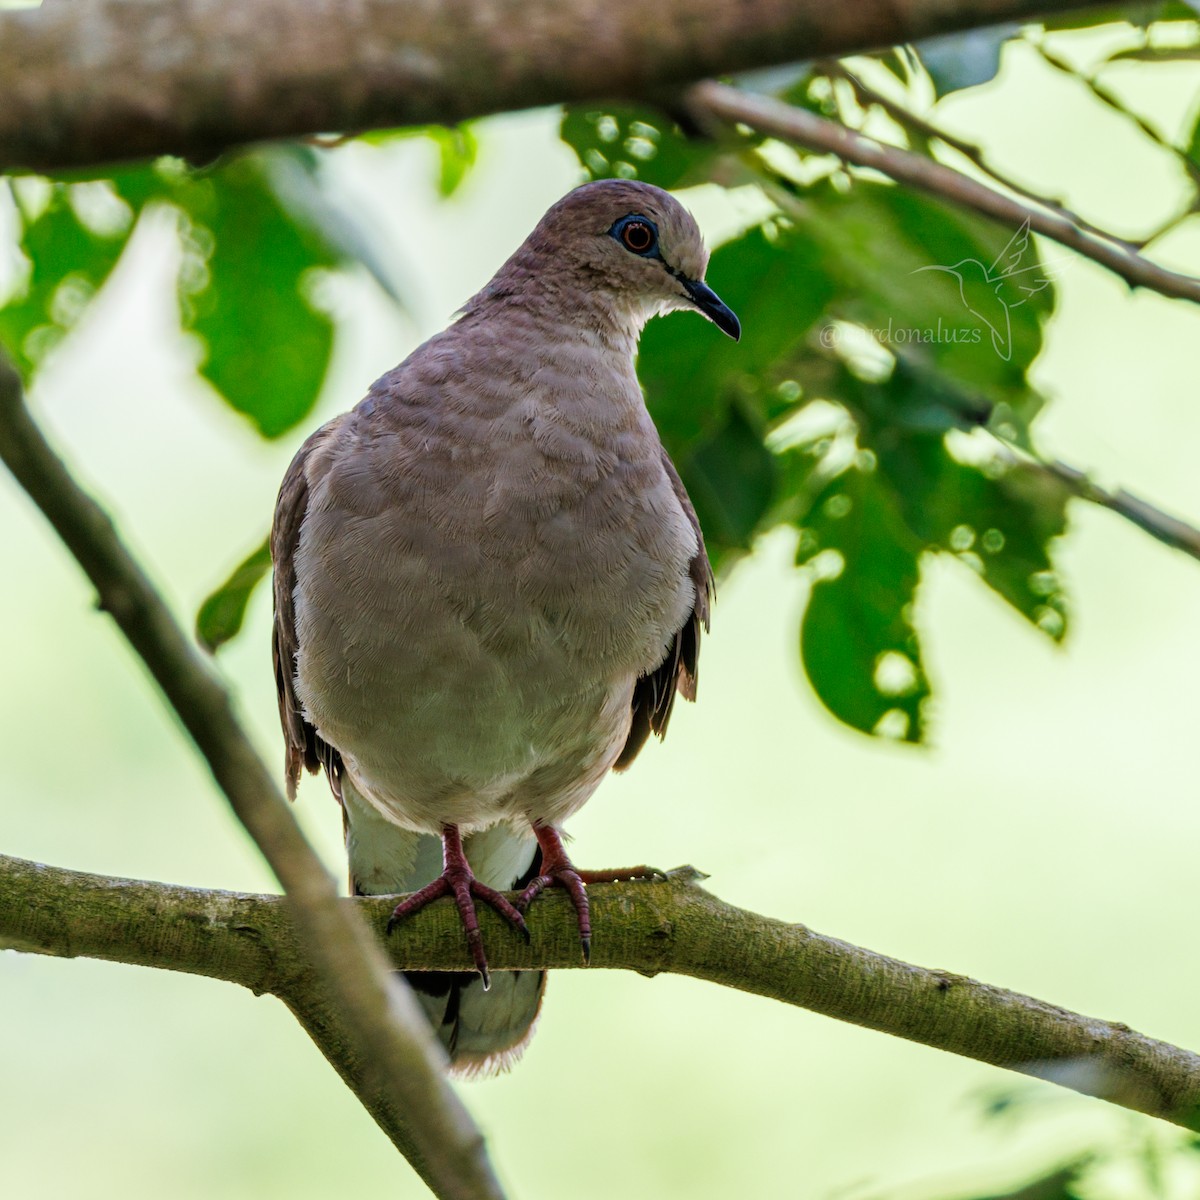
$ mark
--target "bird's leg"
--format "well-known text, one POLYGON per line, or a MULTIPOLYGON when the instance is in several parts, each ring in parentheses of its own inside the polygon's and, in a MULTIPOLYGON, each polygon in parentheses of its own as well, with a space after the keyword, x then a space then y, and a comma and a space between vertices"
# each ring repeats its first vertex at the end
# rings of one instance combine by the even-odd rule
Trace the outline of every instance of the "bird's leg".
POLYGON ((454 824, 443 825, 442 834, 444 868, 442 874, 397 905, 388 923, 388 933, 400 921, 423 908, 433 900, 448 894, 454 897, 474 963, 486 990, 490 985, 490 977, 473 898, 478 898, 490 906, 528 939, 529 935, 522 913, 500 892, 480 882, 475 878, 464 853, 460 831, 454 824))
POLYGON ((547 887, 555 885, 563 887, 569 894, 575 907, 584 960, 590 962, 591 929, 589 904, 585 884, 600 882, 618 882, 639 879, 662 878, 662 872, 646 866, 608 870, 578 870, 571 862, 566 852, 560 832, 552 826, 534 822, 532 828, 541 849, 542 859, 540 873, 529 882, 517 900, 516 907, 523 913, 535 897, 547 887))

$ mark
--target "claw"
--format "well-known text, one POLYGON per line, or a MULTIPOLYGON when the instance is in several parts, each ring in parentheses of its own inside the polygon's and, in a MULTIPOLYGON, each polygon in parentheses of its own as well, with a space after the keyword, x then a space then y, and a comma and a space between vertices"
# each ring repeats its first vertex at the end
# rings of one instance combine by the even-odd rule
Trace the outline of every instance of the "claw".
POLYGON ((444 871, 441 875, 397 905, 388 921, 387 930, 389 935, 398 923, 440 897, 452 894, 458 910, 474 965, 486 991, 490 986, 490 974, 474 902, 476 898, 490 906, 529 941, 529 932, 521 911, 500 892, 478 881, 472 873, 462 848, 461 837, 456 826, 448 825, 443 828, 444 871))
POLYGON ((550 886, 563 887, 569 894, 576 911, 582 952, 585 964, 590 964, 591 942, 590 910, 585 884, 595 882, 617 882, 641 879, 666 879, 665 873, 647 866, 606 870, 579 871, 575 868, 567 856, 560 833, 555 828, 534 823, 533 830, 542 852, 541 873, 529 882, 516 901, 516 908, 524 913, 537 895, 550 886))

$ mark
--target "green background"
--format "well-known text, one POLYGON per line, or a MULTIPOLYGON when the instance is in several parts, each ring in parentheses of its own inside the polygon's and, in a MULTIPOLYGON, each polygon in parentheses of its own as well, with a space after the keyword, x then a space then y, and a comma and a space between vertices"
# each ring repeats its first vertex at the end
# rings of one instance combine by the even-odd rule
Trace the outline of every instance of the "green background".
MULTIPOLYGON (((700 704, 677 709, 669 739, 605 787, 569 827, 582 866, 694 862, 724 899, 913 961, 972 975, 1191 1046, 1200 1045, 1195 926, 1197 682, 1200 678, 1200 567, 1109 514, 1077 506, 1058 558, 1072 598, 1072 627, 1064 649, 1041 637, 947 555, 929 561, 916 617, 936 695, 928 750, 870 740, 834 723, 802 678, 796 641, 807 584, 791 567, 792 535, 773 533, 722 587, 702 661, 700 704)), ((552 976, 539 1033, 512 1074, 462 1088, 514 1197, 727 1196, 934 1196, 1012 1182, 1097 1138, 1111 1145, 1154 1123, 963 1060, 688 979, 567 970, 552 976), (1019 1124, 984 1119, 985 1096, 1012 1085, 1046 1102, 1019 1124)), ((328 298, 343 331, 317 416, 279 442, 266 444, 195 377, 196 345, 178 332, 171 281, 176 246, 164 223, 141 228, 132 259, 34 389, 34 405, 84 479, 103 497, 185 621, 225 570, 259 541, 287 460, 310 428, 356 401, 366 385, 446 321, 579 175, 549 112, 483 122, 479 163, 449 201, 437 196, 435 150, 425 141, 346 147, 335 166, 354 201, 385 234, 414 315, 399 319, 363 279, 331 279, 328 298)), ((19 1197, 234 1197, 421 1196, 423 1189, 279 1004, 207 981, 109 964, 0 954, 0 1192, 19 1197)), ((71 563, 9 479, 0 477, 1 847, 8 853, 84 870, 236 889, 270 889, 270 878, 71 563)), ((1129 291, 1092 264, 1062 257, 1058 306, 1032 378, 1054 401, 1037 425, 1040 445, 1181 513, 1200 516, 1195 355, 1200 309, 1129 291)), ((1118 231, 1169 216, 1181 193, 1173 169, 1072 84, 1013 48, 996 83, 944 102, 945 121, 1118 231)), ((219 659, 266 756, 281 762, 263 592, 253 599, 246 632, 219 659)), ((1198 71, 1186 65, 1122 73, 1122 95, 1169 124, 1190 108, 1198 71)), ((340 875, 339 814, 323 783, 306 783, 296 811, 340 875)), ((713 241, 739 226, 736 202, 706 188, 683 194, 713 241)), ((1165 240, 1160 255, 1177 269, 1200 271, 1196 222, 1165 240)), ((1180 1164, 1166 1195, 1195 1196, 1200 1178, 1180 1164)), ((1111 1195, 1141 1195, 1113 1177, 1111 1195)))

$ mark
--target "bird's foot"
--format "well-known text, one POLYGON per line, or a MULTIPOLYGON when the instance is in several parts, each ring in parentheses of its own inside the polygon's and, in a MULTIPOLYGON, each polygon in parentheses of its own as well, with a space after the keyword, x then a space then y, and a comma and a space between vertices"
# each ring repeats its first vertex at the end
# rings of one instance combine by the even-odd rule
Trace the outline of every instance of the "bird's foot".
POLYGON ((626 881, 638 879, 664 879, 665 875, 661 871, 645 866, 607 870, 579 870, 574 867, 566 853, 560 833, 552 827, 534 824, 534 832, 542 851, 541 872, 529 882, 516 901, 516 908, 524 913, 532 901, 547 887, 558 886, 566 889, 575 907, 584 962, 590 963, 591 932, 589 903, 585 885, 589 883, 626 881))
POLYGON ((398 923, 440 897, 451 894, 457 906, 473 961, 486 991, 490 986, 490 975, 474 902, 476 898, 490 906, 528 940, 529 936, 523 913, 500 892, 478 881, 472 873, 462 848, 460 836, 456 827, 447 825, 443 832, 444 869, 442 874, 397 905, 389 919, 387 931, 391 932, 398 923))

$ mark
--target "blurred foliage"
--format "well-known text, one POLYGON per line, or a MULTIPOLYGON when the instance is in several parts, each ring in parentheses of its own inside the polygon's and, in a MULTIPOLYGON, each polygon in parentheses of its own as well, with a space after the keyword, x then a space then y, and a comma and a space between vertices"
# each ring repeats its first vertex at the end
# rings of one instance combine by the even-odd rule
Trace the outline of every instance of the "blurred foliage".
POLYGON ((1022 615, 1057 640, 1065 633, 1066 606, 1051 559, 1051 542, 1064 531, 1067 494, 1061 485, 1032 466, 1013 466, 995 436, 974 439, 981 461, 959 461, 951 441, 981 428, 1028 448, 1030 423, 1045 401, 1027 381, 1055 295, 1048 278, 1034 293, 998 298, 997 286, 1010 257, 1036 267, 1036 252, 1023 230, 1006 230, 926 197, 836 169, 810 177, 800 156, 771 153, 746 136, 723 143, 688 138, 670 117, 642 106, 568 109, 561 131, 594 177, 635 177, 666 187, 708 180, 756 184, 777 202, 777 213, 715 250, 707 279, 742 319, 743 339, 735 345, 698 322, 652 322, 643 335, 639 365, 652 413, 694 499, 717 571, 727 570, 766 528, 789 522, 800 531, 798 558, 815 580, 799 638, 804 668, 819 697, 837 718, 858 729, 920 742, 930 688, 913 619, 925 553, 948 552, 966 564, 1022 615), (813 410, 821 400, 829 427, 799 447, 791 433, 813 410))
POLYGON ((241 629, 249 601, 255 589, 271 569, 269 541, 265 541, 247 556, 230 575, 202 604, 196 619, 196 635, 202 646, 211 653, 235 636, 241 629))
MULTIPOLYGON (((945 1184, 933 1185, 929 1193, 958 1200, 1117 1200, 1156 1200, 1197 1195, 1200 1184, 1200 1136, 1129 1112, 1112 1115, 1112 1130, 1101 1140, 1094 1140, 1036 1171, 1019 1183, 998 1189, 994 1184, 973 1189, 949 1191, 945 1184)), ((1055 1119, 1080 1109, 1079 1099, 1067 1093, 1022 1085, 1006 1085, 986 1099, 984 1116, 998 1125, 1038 1125, 1043 1131, 1052 1127, 1055 1119)), ((910 1187, 905 1195, 918 1194, 910 1187)))
MULTIPOLYGON (((315 405, 332 350, 334 326, 312 293, 317 272, 357 260, 352 251, 356 238, 334 235, 314 218, 318 204, 288 204, 298 189, 279 185, 279 167, 306 151, 282 147, 233 156, 211 168, 195 172, 173 159, 109 172, 99 181, 76 175, 52 182, 28 177, 11 180, 20 249, 29 271, 0 309, 0 340, 28 380, 86 308, 122 253, 144 210, 166 205, 176 217, 182 251, 177 279, 181 324, 200 338, 206 350, 200 370, 232 407, 249 418, 265 437, 279 437, 305 418, 315 405)), ((321 176, 312 174, 314 192, 321 176)))
POLYGON ((423 138, 433 143, 438 155, 437 187, 442 197, 447 198, 454 194, 467 176, 475 163, 478 151, 478 141, 470 123, 452 127, 428 126, 372 131, 360 135, 356 140, 375 145, 385 145, 400 139, 423 138))
MULTIPOLYGON (((698 320, 652 322, 642 340, 640 370, 653 416, 695 502, 717 572, 726 574, 766 529, 788 525, 797 533, 797 562, 812 582, 799 640, 804 668, 822 702, 841 720, 859 730, 920 742, 931 689, 918 630, 923 563, 929 554, 951 555, 1032 625, 1056 641, 1065 635, 1067 604, 1053 559, 1054 541, 1065 529, 1068 492, 1038 461, 1031 426, 1046 400, 1028 380, 1057 294, 1027 229, 1007 229, 821 156, 803 154, 741 127, 722 132, 694 127, 691 116, 638 105, 591 105, 567 107, 559 131, 589 177, 637 178, 672 189, 707 183, 753 191, 774 206, 714 252, 707 278, 742 319, 744 339, 735 345, 698 320)), ((93 179, 11 179, 20 252, 29 267, 0 311, 0 340, 28 378, 87 309, 148 208, 165 207, 175 215, 181 248, 178 290, 182 324, 207 347, 200 370, 218 393, 265 437, 281 437, 306 419, 317 400, 333 346, 335 326, 322 301, 322 274, 352 266, 367 271, 398 305, 405 292, 374 237, 328 181, 322 150, 305 145, 255 149, 197 171, 171 159, 93 179)), ((938 97, 994 79, 1005 42, 1024 32, 1005 26, 947 36, 852 62, 914 95, 938 97)), ((1132 39, 1106 59, 1198 48, 1200 30, 1186 6, 1161 4, 1121 11, 1132 39)), ((854 125, 864 117, 835 71, 810 63, 774 72, 769 86, 789 102, 854 125)), ((197 635, 212 650, 237 632, 249 597, 269 566, 261 548, 237 567, 199 612, 197 635)), ((457 190, 476 159, 475 133, 468 127, 383 131, 363 135, 371 144, 423 136, 437 149, 437 188, 445 197, 457 190)), ((1174 151, 1200 164, 1199 116, 1187 143, 1174 151)), ((925 152, 929 138, 914 127, 909 145, 925 152)), ((1095 15, 1070 14, 1072 25, 1094 24, 1095 15)))
POLYGON ((333 323, 306 291, 306 272, 336 264, 336 247, 312 227, 294 219, 271 184, 264 160, 248 157, 235 159, 205 177, 192 180, 173 190, 173 200, 181 210, 185 252, 180 284, 185 323, 208 347, 200 372, 235 409, 252 419, 265 437, 275 437, 289 430, 310 412, 319 393, 333 345, 333 323))
POLYGON ((911 48, 931 80, 939 98, 952 92, 989 82, 995 77, 999 69, 1003 45, 1020 30, 1019 24, 1007 23, 926 39, 911 48))
POLYGON ((88 189, 34 179, 10 180, 17 230, 17 243, 27 269, 20 291, 0 309, 0 342, 26 380, 33 374, 37 364, 54 349, 81 316, 112 270, 124 247, 131 223, 121 215, 107 223, 88 213, 88 201, 96 198, 88 189))

